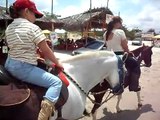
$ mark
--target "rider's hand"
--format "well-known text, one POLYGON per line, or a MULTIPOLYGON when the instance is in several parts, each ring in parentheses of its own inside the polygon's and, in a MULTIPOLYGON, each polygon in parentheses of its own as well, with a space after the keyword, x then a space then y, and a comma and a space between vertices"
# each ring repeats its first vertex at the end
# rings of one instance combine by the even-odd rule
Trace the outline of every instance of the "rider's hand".
POLYGON ((134 53, 130 51, 129 54, 133 55, 131 56, 134 57, 135 57, 134 53))
POLYGON ((64 68, 61 63, 59 63, 55 65, 59 70, 63 71, 64 69, 64 68))

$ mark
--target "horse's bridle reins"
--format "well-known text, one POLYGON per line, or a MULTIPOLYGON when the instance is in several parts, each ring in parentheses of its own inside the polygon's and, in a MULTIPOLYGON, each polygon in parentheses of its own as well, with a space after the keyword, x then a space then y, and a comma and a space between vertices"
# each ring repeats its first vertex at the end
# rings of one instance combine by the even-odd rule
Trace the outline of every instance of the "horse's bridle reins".
POLYGON ((129 54, 126 51, 123 56, 125 56, 125 59, 123 60, 123 64, 125 64, 126 61, 129 56, 129 54), (126 55, 126 56, 125 56, 126 55))
MULTIPOLYGON (((113 93, 113 95, 109 97, 109 95, 113 92, 110 91, 108 95, 104 101, 105 102, 99 103, 95 102, 95 100, 94 100, 90 97, 88 93, 86 93, 80 85, 69 75, 64 71, 63 72, 75 85, 81 90, 83 94, 87 96, 90 101, 94 104, 98 104, 100 106, 109 100, 115 95, 113 93)), ((105 91, 98 92, 95 94, 101 94, 109 90, 105 90, 105 91)))

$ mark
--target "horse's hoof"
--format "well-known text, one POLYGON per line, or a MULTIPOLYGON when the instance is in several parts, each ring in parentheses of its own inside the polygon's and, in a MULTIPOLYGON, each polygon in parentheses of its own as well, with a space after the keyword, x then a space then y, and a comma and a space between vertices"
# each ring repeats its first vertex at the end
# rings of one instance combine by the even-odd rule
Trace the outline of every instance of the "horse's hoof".
POLYGON ((119 109, 118 108, 117 113, 121 113, 122 111, 123 110, 119 109))
POLYGON ((61 117, 60 117, 55 120, 68 120, 61 117))
POLYGON ((138 108, 141 108, 142 107, 142 103, 138 103, 138 108))
POLYGON ((90 116, 90 114, 87 110, 86 108, 83 113, 84 116, 90 116))

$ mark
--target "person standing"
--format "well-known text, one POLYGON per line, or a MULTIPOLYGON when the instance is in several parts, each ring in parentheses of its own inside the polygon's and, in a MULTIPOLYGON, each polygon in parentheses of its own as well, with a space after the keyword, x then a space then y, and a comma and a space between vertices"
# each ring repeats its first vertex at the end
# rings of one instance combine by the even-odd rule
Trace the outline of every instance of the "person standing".
POLYGON ((8 57, 5 64, 5 68, 15 77, 23 81, 39 86, 43 87, 48 88, 41 103, 41 109, 38 116, 38 120, 48 120, 53 112, 54 112, 54 105, 57 101, 59 97, 62 85, 62 83, 60 79, 52 74, 47 72, 41 68, 37 67, 37 55, 36 51, 38 47, 45 56, 47 58, 54 63, 60 68, 63 69, 63 67, 56 58, 53 51, 49 48, 46 42, 46 37, 42 32, 42 31, 38 26, 34 24, 36 18, 40 18, 44 15, 38 11, 35 5, 35 3, 29 0, 17 0, 10 6, 9 11, 10 15, 14 20, 7 28, 5 32, 6 38, 7 43, 9 48, 8 57))

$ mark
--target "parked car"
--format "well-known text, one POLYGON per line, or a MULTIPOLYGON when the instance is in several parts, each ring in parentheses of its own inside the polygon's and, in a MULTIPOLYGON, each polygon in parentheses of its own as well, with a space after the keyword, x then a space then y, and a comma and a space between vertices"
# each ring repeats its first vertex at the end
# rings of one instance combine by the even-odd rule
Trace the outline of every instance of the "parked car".
POLYGON ((140 38, 136 38, 132 41, 132 45, 138 45, 138 46, 142 45, 142 39, 140 38))
POLYGON ((102 50, 106 49, 105 44, 106 43, 102 40, 95 40, 93 41, 92 41, 87 44, 83 47, 77 49, 72 52, 72 55, 82 54, 83 53, 89 51, 102 50))

